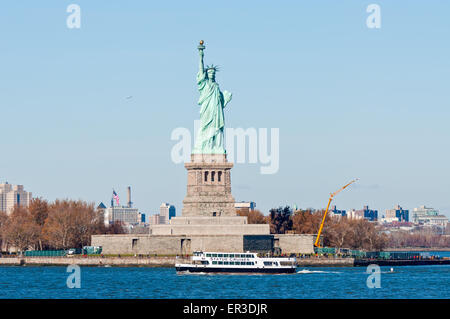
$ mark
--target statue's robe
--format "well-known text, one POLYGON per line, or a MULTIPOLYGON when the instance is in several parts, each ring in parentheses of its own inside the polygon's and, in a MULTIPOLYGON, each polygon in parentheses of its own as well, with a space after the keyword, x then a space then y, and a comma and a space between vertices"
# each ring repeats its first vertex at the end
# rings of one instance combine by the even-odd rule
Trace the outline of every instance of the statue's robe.
POLYGON ((223 93, 220 91, 218 83, 209 81, 207 77, 206 71, 197 73, 197 82, 200 95, 198 103, 201 107, 200 112, 200 128, 197 134, 197 137, 193 153, 210 154, 224 154, 225 152, 223 134, 224 136, 224 114, 223 109, 231 99, 231 93, 224 91, 223 93))

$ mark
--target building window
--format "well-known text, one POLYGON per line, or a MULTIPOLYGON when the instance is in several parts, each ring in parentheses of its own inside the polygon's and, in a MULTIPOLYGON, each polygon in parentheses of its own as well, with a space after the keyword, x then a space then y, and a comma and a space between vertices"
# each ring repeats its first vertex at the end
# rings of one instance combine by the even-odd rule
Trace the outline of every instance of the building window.
POLYGON ((132 248, 135 248, 137 246, 138 240, 139 239, 132 239, 132 248))
POLYGON ((207 182, 208 180, 208 173, 206 170, 204 177, 204 181, 207 182))
POLYGON ((220 170, 218 173, 218 182, 222 182, 221 181, 222 172, 220 170))
POLYGON ((212 171, 211 174, 211 182, 214 182, 215 175, 215 171, 212 171))
POLYGON ((216 212, 213 212, 213 217, 217 216, 216 215, 216 212))

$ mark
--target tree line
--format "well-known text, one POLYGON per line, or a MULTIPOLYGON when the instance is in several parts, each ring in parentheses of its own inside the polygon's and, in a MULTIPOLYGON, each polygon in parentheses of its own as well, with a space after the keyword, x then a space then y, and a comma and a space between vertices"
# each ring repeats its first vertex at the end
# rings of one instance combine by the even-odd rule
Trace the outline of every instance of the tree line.
MULTIPOLYGON (((448 224, 445 230, 428 228, 422 228, 412 231, 399 231, 390 229, 364 219, 349 219, 343 215, 339 217, 327 215, 322 233, 323 246, 369 250, 381 250, 385 248, 397 248, 416 247, 431 248, 450 247, 450 225, 448 224)), ((238 215, 247 216, 249 224, 259 224, 264 223, 270 225, 270 232, 273 234, 283 234, 287 233, 302 234, 317 234, 324 214, 324 210, 302 209, 294 211, 288 206, 285 207, 273 208, 269 211, 269 216, 264 216, 259 210, 249 211, 238 211, 238 215)))
POLYGON ((4 212, 0 212, 0 246, 5 248, 12 247, 19 251, 30 249, 42 250, 55 249, 81 248, 90 244, 91 235, 96 234, 103 234, 126 233, 121 224, 117 223, 109 226, 105 225, 102 212, 94 208, 94 204, 85 202, 80 200, 76 201, 72 200, 57 200, 51 203, 41 198, 32 199, 28 207, 20 206, 16 206, 9 215, 4 212))
POLYGON ((433 248, 446 248, 450 247, 450 227, 448 224, 446 229, 443 233, 442 229, 424 228, 415 230, 411 232, 400 230, 394 231, 389 234, 389 247, 396 248, 414 247, 433 248))

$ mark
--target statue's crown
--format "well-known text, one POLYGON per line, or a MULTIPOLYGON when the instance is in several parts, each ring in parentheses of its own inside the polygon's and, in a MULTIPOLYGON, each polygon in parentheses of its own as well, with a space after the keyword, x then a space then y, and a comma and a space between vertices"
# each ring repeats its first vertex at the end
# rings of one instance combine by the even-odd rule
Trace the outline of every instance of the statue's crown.
POLYGON ((216 64, 216 66, 212 64, 207 66, 206 65, 206 70, 208 70, 212 69, 216 71, 217 73, 219 70, 219 68, 216 64))

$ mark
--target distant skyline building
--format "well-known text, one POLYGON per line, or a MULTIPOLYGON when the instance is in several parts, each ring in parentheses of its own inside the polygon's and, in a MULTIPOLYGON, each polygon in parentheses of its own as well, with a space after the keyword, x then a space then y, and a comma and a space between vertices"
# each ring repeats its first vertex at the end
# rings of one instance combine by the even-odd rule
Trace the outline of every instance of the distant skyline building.
POLYGON ((386 212, 385 219, 388 221, 397 219, 397 221, 402 222, 409 222, 409 210, 405 210, 399 205, 397 205, 393 208, 395 209, 387 209, 386 212))
POLYGON ((109 225, 117 222, 121 222, 125 224, 133 225, 137 225, 141 223, 141 215, 137 208, 124 207, 120 207, 114 206, 116 207, 109 207, 104 210, 104 217, 105 225, 109 225))
POLYGON ((256 203, 254 202, 247 202, 244 201, 240 202, 236 202, 235 204, 235 208, 236 210, 240 210, 247 213, 255 210, 256 206, 256 203))
POLYGON ((347 212, 346 213, 347 218, 350 219, 355 220, 359 219, 363 219, 363 213, 360 212, 362 211, 358 211, 354 209, 352 209, 347 212))
POLYGON ((29 205, 32 198, 32 192, 26 192, 23 185, 15 185, 7 183, 0 184, 0 211, 4 211, 8 214, 10 214, 16 205, 21 206, 27 207, 29 205))
POLYGON ((157 225, 161 224, 160 214, 153 214, 148 217, 148 221, 150 223, 148 224, 157 225))
POLYGON ((330 210, 331 213, 335 215, 346 216, 346 210, 338 210, 336 207, 336 205, 333 205, 330 210))
POLYGON ((422 205, 422 206, 413 209, 411 216, 411 222, 422 225, 427 226, 433 226, 446 227, 448 220, 446 216, 439 214, 439 210, 422 205))
POLYGON ((128 201, 127 203, 127 207, 131 208, 133 203, 132 204, 131 197, 131 188, 132 187, 128 186, 127 191, 127 197, 128 201))
POLYGON ((378 211, 369 209, 369 206, 365 205, 362 210, 357 210, 356 213, 357 215, 361 216, 366 219, 370 221, 377 221, 378 219, 378 211))
POLYGON ((171 218, 176 216, 176 211, 175 206, 168 203, 162 203, 160 207, 160 211, 159 224, 169 224, 169 222, 171 218))

